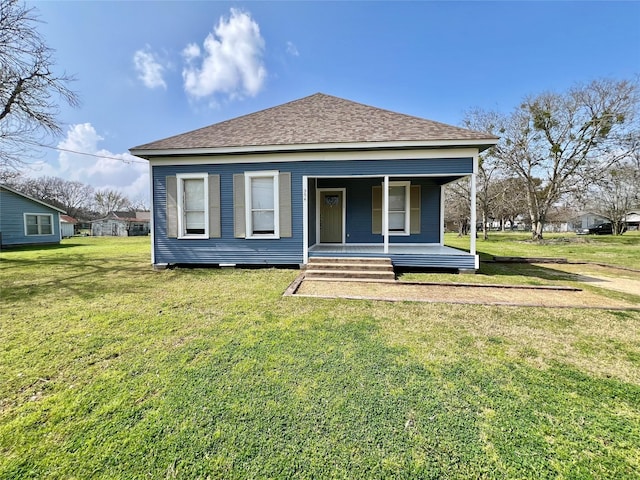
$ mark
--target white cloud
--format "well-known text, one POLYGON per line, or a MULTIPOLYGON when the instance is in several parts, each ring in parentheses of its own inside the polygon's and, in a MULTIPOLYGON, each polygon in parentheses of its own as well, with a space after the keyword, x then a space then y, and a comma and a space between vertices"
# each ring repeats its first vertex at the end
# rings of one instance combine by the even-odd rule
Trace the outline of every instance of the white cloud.
POLYGON ((60 150, 56 160, 46 165, 42 165, 38 172, 38 176, 44 175, 60 177, 67 180, 78 181, 92 186, 96 189, 102 189, 106 188, 119 191, 125 195, 131 200, 141 200, 148 204, 149 194, 149 179, 147 162, 128 153, 115 153, 103 148, 99 148, 99 143, 104 140, 90 123, 72 125, 68 130, 66 136, 56 147, 60 150), (81 152, 93 155, 83 155, 73 152, 81 152))
POLYGON ((232 8, 231 15, 228 19, 221 17, 213 32, 208 35, 203 43, 202 49, 196 44, 190 44, 182 51, 186 64, 183 70, 184 87, 187 94, 195 98, 209 97, 218 94, 224 94, 232 98, 241 97, 245 95, 254 96, 260 91, 266 78, 267 72, 263 62, 264 42, 258 25, 249 14, 232 8))
POLYGON ((286 49, 287 53, 293 56, 299 56, 299 52, 297 48, 293 42, 289 41, 287 43, 286 49))
POLYGON ((201 51, 198 45, 194 44, 189 44, 183 51, 184 56, 187 61, 191 61, 195 59, 200 56, 201 52, 201 51))
POLYGON ((146 46, 145 49, 138 50, 134 53, 133 60, 135 68, 139 78, 145 86, 151 89, 159 87, 166 89, 167 87, 163 74, 165 70, 165 66, 162 65, 155 54, 151 50, 149 46, 146 46))

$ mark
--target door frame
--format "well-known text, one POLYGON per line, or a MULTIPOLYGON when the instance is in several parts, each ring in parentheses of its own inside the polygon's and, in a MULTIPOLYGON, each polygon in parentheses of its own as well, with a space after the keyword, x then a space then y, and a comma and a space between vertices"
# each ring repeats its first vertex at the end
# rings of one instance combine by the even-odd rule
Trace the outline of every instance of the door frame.
POLYGON ((325 245, 344 245, 346 242, 346 188, 316 188, 316 244, 321 244, 320 239, 321 238, 320 231, 320 221, 321 193, 326 192, 342 192, 342 236, 341 243, 322 243, 325 245))

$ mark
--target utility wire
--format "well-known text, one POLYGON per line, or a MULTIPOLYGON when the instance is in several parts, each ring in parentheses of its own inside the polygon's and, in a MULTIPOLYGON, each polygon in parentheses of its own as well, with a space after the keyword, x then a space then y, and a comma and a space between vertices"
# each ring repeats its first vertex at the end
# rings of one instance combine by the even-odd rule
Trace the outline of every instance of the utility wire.
POLYGON ((105 159, 115 160, 120 161, 127 164, 136 163, 147 164, 147 162, 143 160, 131 159, 125 159, 102 155, 72 150, 59 147, 56 147, 36 142, 27 141, 24 143, 29 143, 36 146, 42 147, 64 152, 82 155, 105 159))

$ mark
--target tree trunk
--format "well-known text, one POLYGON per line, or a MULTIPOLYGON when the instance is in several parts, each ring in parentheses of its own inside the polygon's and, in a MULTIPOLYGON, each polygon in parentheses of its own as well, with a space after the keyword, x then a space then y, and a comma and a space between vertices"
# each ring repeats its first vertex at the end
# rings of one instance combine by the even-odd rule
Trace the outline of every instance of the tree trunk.
POLYGON ((486 215, 486 214, 483 210, 482 216, 483 226, 482 224, 483 238, 484 240, 488 240, 487 222, 486 215))
POLYGON ((536 197, 536 193, 530 188, 527 192, 527 200, 531 222, 532 241, 538 241, 543 240, 543 228, 546 215, 546 208, 545 210, 536 197))
POLYGON ((466 235, 468 235, 467 234, 469 230, 469 223, 467 218, 460 218, 459 221, 459 228, 458 237, 462 237, 466 235))
POLYGON ((532 240, 537 241, 543 240, 543 232, 544 222, 539 219, 535 221, 532 221, 532 240))
POLYGON ((624 231, 624 222, 619 221, 616 221, 612 222, 612 230, 614 235, 620 235, 625 232, 624 231))

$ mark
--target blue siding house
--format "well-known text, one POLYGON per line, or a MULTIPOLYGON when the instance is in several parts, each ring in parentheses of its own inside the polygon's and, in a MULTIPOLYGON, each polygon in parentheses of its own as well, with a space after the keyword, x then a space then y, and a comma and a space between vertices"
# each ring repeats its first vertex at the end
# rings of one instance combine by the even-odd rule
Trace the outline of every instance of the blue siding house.
POLYGON ((3 247, 42 244, 52 244, 59 243, 61 239, 60 220, 60 214, 64 214, 64 211, 23 194, 5 185, 0 185, 0 245, 3 247))
MULTIPOLYGON (((133 148, 131 154, 149 160, 152 197, 152 263, 157 266, 171 264, 254 265, 304 265, 313 256, 388 257, 395 266, 462 269, 479 268, 473 237, 470 252, 444 247, 444 184, 469 176, 474 186, 479 152, 496 144, 497 138, 490 135, 381 109, 319 93, 289 103, 133 148)), ((471 201, 475 205, 475 188, 471 188, 471 201)))

